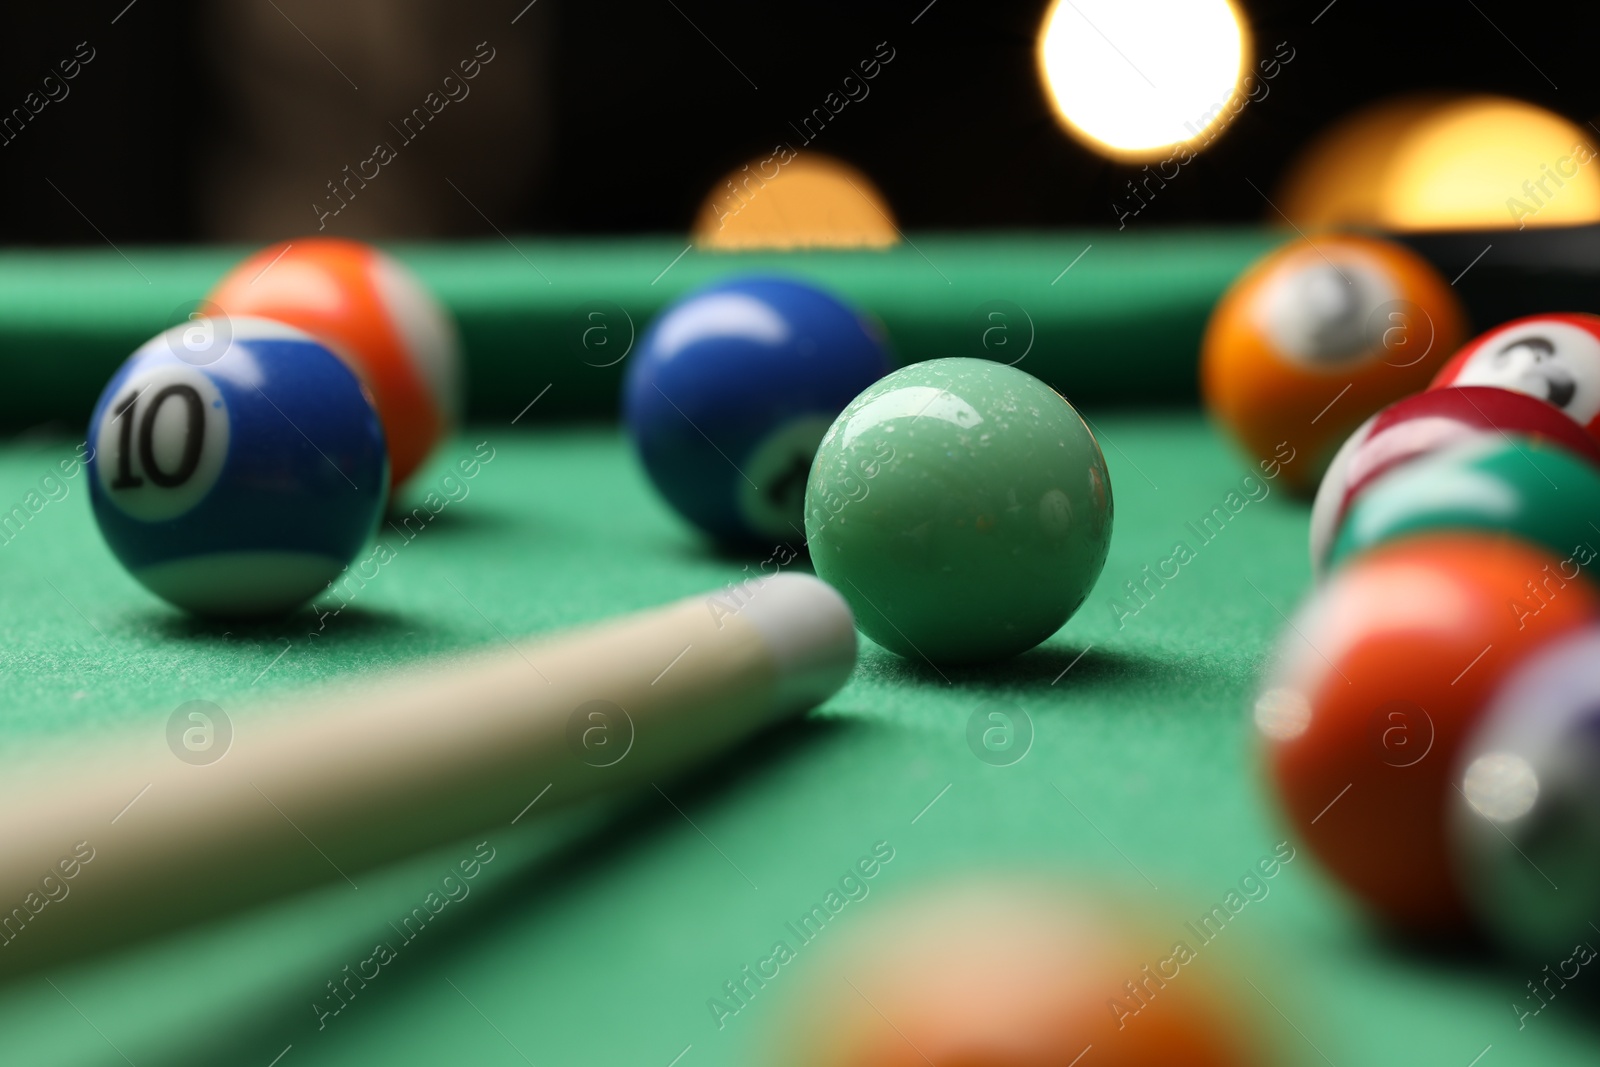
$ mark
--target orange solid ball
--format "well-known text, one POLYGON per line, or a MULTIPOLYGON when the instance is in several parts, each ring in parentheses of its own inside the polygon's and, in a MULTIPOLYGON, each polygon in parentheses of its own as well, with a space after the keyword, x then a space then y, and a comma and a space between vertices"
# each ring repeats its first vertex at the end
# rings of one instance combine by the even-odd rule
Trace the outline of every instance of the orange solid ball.
POLYGON ((371 390, 390 448, 392 486, 402 485, 450 430, 457 416, 462 388, 461 359, 455 325, 450 315, 411 272, 381 251, 360 242, 330 238, 300 238, 264 249, 239 263, 218 284, 208 298, 228 316, 259 316, 282 321, 311 333, 352 366, 371 390))
POLYGON ((1266 473, 1280 473, 1284 484, 1302 494, 1313 491, 1339 445, 1368 417, 1391 402, 1422 389, 1465 338, 1465 314, 1448 284, 1425 260, 1397 244, 1366 236, 1327 234, 1281 247, 1251 266, 1226 292, 1212 313, 1202 344, 1200 368, 1202 393, 1208 408, 1266 473))
POLYGON ((1255 705, 1255 723, 1264 740, 1269 775, 1293 830, 1332 874, 1380 917, 1403 929, 1436 934, 1464 927, 1467 913, 1447 849, 1446 817, 1451 799, 1450 775, 1463 743, 1504 675, 1547 642, 1591 622, 1600 610, 1600 595, 1582 578, 1561 577, 1562 560, 1523 542, 1483 535, 1440 534, 1395 541, 1353 561, 1317 592, 1280 639, 1280 662, 1255 705))
POLYGON ((1258 1029, 1238 1012, 1253 994, 1221 987, 1215 965, 1200 979, 1175 971, 1169 981, 1146 976, 1147 965, 1158 965, 1172 942, 1171 930, 1136 931, 1105 906, 1052 887, 1006 880, 960 886, 873 916, 872 925, 790 998, 771 1061, 794 1067, 1064 1067, 1093 1049, 1081 1062, 1106 1067, 1183 1063, 1189 1067, 1244 1067, 1274 1062, 1260 1050, 1258 1029), (1128 982, 1145 982, 1141 1008, 1129 990, 1128 982))

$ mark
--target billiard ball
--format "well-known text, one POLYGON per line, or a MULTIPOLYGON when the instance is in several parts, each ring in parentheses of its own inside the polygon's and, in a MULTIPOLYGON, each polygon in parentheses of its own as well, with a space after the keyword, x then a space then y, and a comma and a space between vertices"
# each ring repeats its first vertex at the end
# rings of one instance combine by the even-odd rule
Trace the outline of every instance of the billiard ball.
POLYGON ((1519 538, 1540 546, 1564 560, 1583 554, 1585 544, 1600 539, 1590 522, 1600 515, 1600 467, 1566 448, 1531 439, 1494 435, 1462 442, 1398 468, 1375 480, 1352 504, 1327 556, 1328 569, 1383 542, 1441 530, 1473 530, 1488 535, 1519 538))
POLYGON ((1460 875, 1481 926, 1506 948, 1521 956, 1551 961, 1569 955, 1576 942, 1592 942, 1600 893, 1600 671, 1600 628, 1591 625, 1529 656, 1504 683, 1459 760, 1452 781, 1452 829, 1460 875))
POLYGON ((804 482, 823 432, 850 399, 892 368, 886 348, 875 327, 826 291, 796 280, 748 276, 703 288, 667 309, 648 330, 627 371, 623 395, 624 423, 646 471, 658 491, 680 514, 717 541, 730 546, 765 547, 802 542, 804 482))
POLYGON ((1365 236, 1329 234, 1281 247, 1248 269, 1226 292, 1213 311, 1201 343, 1201 387, 1207 407, 1252 458, 1263 463, 1280 462, 1283 484, 1299 492, 1312 492, 1337 447, 1362 421, 1386 404, 1422 389, 1464 336, 1464 312, 1449 286, 1427 262, 1399 245, 1365 236))
POLYGON ((1311 514, 1310 548, 1313 567, 1319 574, 1324 569, 1334 541, 1353 501, 1380 477, 1420 458, 1469 441, 1513 435, 1566 448, 1600 469, 1600 445, 1575 423, 1548 404, 1516 391, 1486 386, 1461 386, 1434 389, 1402 399, 1367 420, 1340 448, 1318 488, 1311 514))
POLYGON ((938 664, 995 661, 1026 651, 1055 633, 1087 598, 1106 561, 1113 525, 1111 485, 1105 461, 1093 434, 1075 409, 1049 386, 1015 367, 974 358, 946 358, 910 365, 887 376, 854 398, 828 429, 812 467, 806 491, 806 536, 816 573, 846 596, 862 632, 894 653, 938 664))
POLYGON ((1208 952, 1177 918, 1162 923, 1105 899, 1107 894, 1025 877, 948 884, 875 907, 885 908, 825 947, 810 972, 788 995, 790 1005, 764 1036, 771 1052, 757 1061, 791 1067, 1069 1067, 1074 1064, 1128 1067, 1179 1063, 1196 1067, 1265 1067, 1280 1046, 1254 1007, 1261 1003, 1221 957, 1197 959, 1194 946, 1175 947, 1174 930, 1208 952), (1206 968, 1203 980, 1184 975, 1189 965, 1206 968))
POLYGON ((1262 739, 1269 780, 1292 829, 1340 883, 1387 923, 1403 929, 1434 934, 1459 931, 1469 922, 1461 885, 1455 876, 1446 827, 1454 763, 1502 678, 1540 647, 1590 623, 1600 606, 1600 594, 1586 582, 1571 582, 1540 600, 1526 588, 1560 565, 1557 557, 1523 542, 1471 533, 1418 537, 1378 547, 1332 575, 1300 611, 1279 642, 1276 662, 1255 704, 1254 721, 1262 739))
POLYGON ((1553 313, 1524 317, 1499 326, 1470 341, 1448 361, 1431 384, 1433 388, 1461 385, 1499 386, 1523 392, 1552 404, 1596 436, 1600 436, 1600 316, 1577 313, 1553 313))
POLYGON ((411 271, 378 249, 356 241, 312 237, 274 245, 245 259, 225 275, 207 298, 227 316, 258 316, 282 321, 312 334, 352 365, 372 392, 390 446, 392 485, 402 486, 447 434, 458 416, 462 390, 462 364, 454 320, 411 271))
POLYGON ((366 390, 348 366, 303 331, 274 321, 244 317, 217 323, 185 323, 155 337, 130 356, 102 391, 89 424, 89 486, 93 513, 112 552, 141 584, 174 605, 202 615, 247 617, 282 613, 310 599, 346 566, 373 533, 388 495, 388 461, 381 425, 366 390))

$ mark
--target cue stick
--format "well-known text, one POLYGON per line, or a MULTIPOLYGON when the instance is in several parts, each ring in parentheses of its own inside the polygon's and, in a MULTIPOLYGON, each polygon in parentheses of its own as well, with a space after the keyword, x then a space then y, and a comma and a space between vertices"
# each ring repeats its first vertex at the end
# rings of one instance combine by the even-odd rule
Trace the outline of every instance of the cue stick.
POLYGON ((448 658, 381 678, 326 687, 251 713, 235 713, 233 743, 219 760, 199 767, 177 757, 160 729, 122 737, 95 753, 33 766, 26 781, 11 776, 0 793, 0 978, 59 963, 331 880, 351 880, 375 865, 512 823, 537 795, 537 812, 580 797, 645 782, 703 760, 780 718, 811 707, 835 693, 852 671, 857 651, 853 618, 842 596, 814 576, 788 574, 752 581, 565 634, 448 658), (64 887, 66 894, 33 912, 34 904, 64 887), (92 851, 92 860, 74 864, 74 852, 92 851))

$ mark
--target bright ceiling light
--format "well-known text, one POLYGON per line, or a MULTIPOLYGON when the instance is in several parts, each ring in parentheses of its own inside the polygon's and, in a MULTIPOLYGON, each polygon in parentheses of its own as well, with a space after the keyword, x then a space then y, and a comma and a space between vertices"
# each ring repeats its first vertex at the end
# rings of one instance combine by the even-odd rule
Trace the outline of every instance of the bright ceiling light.
POLYGON ((1193 141, 1236 113, 1230 103, 1247 65, 1246 30, 1229 0, 1058 0, 1047 15, 1039 37, 1038 57, 1042 75, 1057 113, 1067 127, 1104 154, 1127 158, 1156 158, 1172 147, 1193 141))

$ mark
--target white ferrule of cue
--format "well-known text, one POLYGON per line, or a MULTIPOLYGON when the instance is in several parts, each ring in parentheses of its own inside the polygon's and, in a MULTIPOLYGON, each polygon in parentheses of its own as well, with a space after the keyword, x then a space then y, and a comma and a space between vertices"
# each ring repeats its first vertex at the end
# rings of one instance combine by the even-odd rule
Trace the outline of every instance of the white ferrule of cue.
POLYGON ((167 748, 164 720, 84 755, 7 779, 0 801, 0 977, 85 954, 342 876, 510 822, 543 789, 540 810, 596 792, 647 782, 717 753, 772 722, 825 701, 845 682, 856 660, 856 638, 850 610, 835 590, 809 575, 775 575, 732 592, 722 589, 591 627, 350 682, 233 715, 234 740, 221 760, 197 767, 167 748), (29 906, 52 891, 47 877, 70 891, 36 912, 29 906), (94 857, 64 882, 65 865, 86 848, 94 857))

